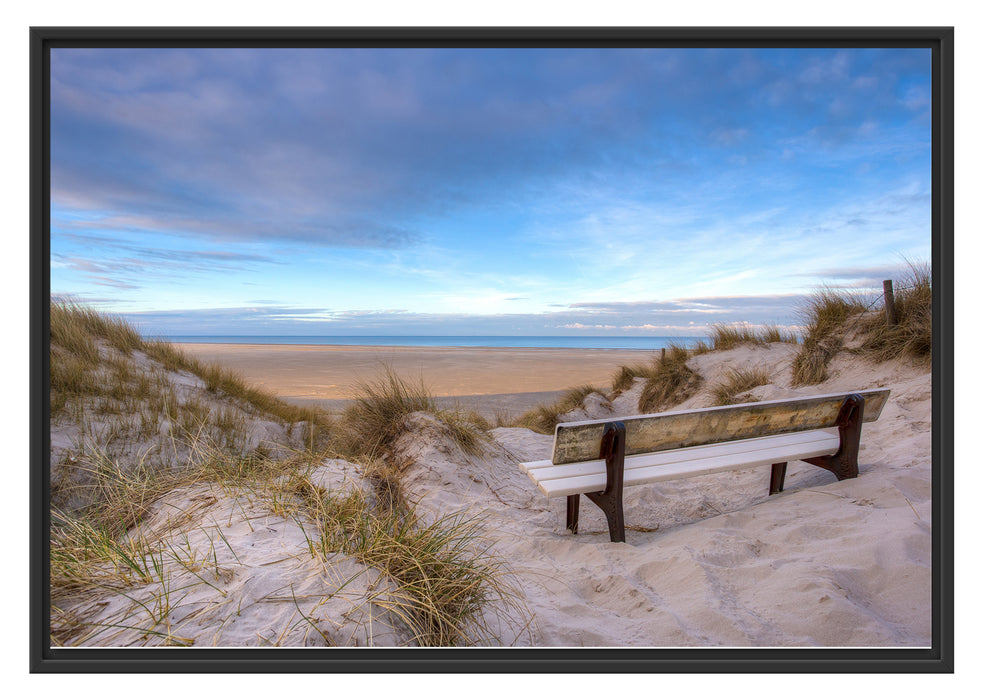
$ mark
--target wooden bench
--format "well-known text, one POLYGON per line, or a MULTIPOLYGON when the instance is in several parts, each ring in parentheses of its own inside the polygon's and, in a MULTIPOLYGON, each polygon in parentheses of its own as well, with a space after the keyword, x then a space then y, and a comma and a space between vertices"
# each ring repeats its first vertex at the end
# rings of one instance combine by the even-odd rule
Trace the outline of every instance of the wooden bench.
POLYGON ((566 527, 576 534, 578 526, 580 495, 584 494, 605 512, 612 542, 625 542, 622 492, 624 487, 761 466, 771 466, 770 495, 783 491, 788 461, 800 460, 833 472, 839 480, 857 477, 861 424, 878 419, 891 390, 882 389, 845 394, 834 394, 611 419, 562 423, 556 427, 552 460, 522 463, 522 467, 547 498, 567 496, 566 527))

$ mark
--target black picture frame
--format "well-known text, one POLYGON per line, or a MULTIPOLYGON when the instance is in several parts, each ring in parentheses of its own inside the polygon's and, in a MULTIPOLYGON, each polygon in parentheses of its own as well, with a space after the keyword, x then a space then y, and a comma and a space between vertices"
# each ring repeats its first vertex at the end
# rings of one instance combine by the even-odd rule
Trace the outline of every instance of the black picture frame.
POLYGON ((575 28, 515 27, 402 28, 398 27, 279 28, 35 27, 30 29, 30 384, 30 584, 30 670, 35 673, 197 673, 201 672, 268 673, 653 673, 949 673, 953 671, 953 502, 953 254, 954 62, 953 27, 773 27, 766 28, 638 27, 575 28), (932 646, 928 649, 883 648, 651 649, 620 648, 442 649, 52 649, 48 637, 48 466, 48 302, 50 294, 49 89, 49 51, 58 47, 187 47, 741 47, 923 47, 932 49, 932 262, 933 288, 932 446, 933 462, 932 499, 932 646))

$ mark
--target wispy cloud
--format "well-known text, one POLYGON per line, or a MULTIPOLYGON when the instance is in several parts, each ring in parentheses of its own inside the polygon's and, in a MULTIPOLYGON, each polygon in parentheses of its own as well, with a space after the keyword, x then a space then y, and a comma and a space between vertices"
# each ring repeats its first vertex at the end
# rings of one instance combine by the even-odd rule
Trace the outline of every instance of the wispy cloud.
POLYGON ((202 249, 153 247, 132 243, 123 238, 66 233, 55 233, 51 264, 63 270, 72 270, 84 274, 95 283, 123 289, 138 289, 152 279, 178 279, 198 274, 253 269, 259 265, 279 264, 277 260, 267 255, 224 249, 202 249))
POLYGON ((159 333, 168 328, 175 334, 264 334, 274 327, 283 334, 318 335, 432 334, 437 335, 477 334, 482 335, 561 335, 576 331, 602 331, 625 335, 703 335, 715 323, 732 323, 796 325, 795 313, 805 300, 805 295, 776 295, 770 296, 716 297, 621 303, 576 303, 545 313, 424 313, 403 309, 337 309, 278 305, 184 309, 125 314, 129 319, 146 332, 159 333))
POLYGON ((814 277, 840 281, 852 281, 874 279, 874 278, 889 279, 900 276, 904 271, 904 267, 900 265, 878 265, 880 266, 860 267, 828 268, 799 273, 794 273, 800 276, 814 277))
POLYGON ((916 270, 921 265, 926 265, 928 261, 906 261, 895 264, 861 267, 828 268, 799 273, 795 276, 807 277, 820 281, 819 285, 829 287, 835 287, 853 290, 862 293, 880 293, 884 281, 891 280, 896 286, 903 283, 910 278, 913 266, 916 270))
POLYGON ((570 309, 580 309, 611 313, 699 313, 768 312, 783 312, 803 302, 806 297, 801 294, 781 294, 783 295, 710 297, 677 299, 660 301, 618 302, 578 302, 570 305, 570 309))

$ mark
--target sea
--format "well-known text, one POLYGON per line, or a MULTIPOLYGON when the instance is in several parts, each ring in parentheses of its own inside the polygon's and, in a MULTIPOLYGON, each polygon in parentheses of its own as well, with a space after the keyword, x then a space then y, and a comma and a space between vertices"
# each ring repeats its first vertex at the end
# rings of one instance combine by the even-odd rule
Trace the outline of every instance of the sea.
POLYGON ((657 350, 674 343, 682 345, 694 342, 696 338, 641 336, 636 337, 614 336, 297 336, 271 335, 176 335, 163 338, 174 343, 266 344, 277 345, 401 346, 418 347, 480 347, 609 349, 628 350, 657 350))

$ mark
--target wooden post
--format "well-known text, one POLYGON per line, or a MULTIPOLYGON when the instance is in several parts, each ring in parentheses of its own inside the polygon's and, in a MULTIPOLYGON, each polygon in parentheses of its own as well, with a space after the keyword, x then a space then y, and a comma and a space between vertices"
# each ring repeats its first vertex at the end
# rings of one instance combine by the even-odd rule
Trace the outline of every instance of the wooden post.
POLYGON ((889 326, 897 325, 898 321, 893 290, 893 284, 892 280, 884 280, 883 285, 885 305, 886 321, 889 326))
POLYGON ((660 362, 663 364, 665 363, 666 353, 666 348, 663 347, 661 350, 660 362))

